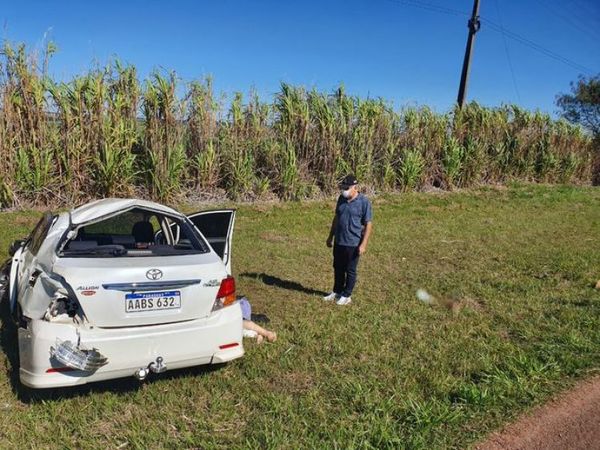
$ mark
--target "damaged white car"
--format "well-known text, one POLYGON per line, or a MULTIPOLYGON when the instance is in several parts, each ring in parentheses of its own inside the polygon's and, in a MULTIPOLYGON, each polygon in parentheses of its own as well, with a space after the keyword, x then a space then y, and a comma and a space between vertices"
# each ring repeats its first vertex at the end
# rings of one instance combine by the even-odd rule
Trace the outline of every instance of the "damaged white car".
POLYGON ((77 385, 103 380, 129 376, 143 379, 150 373, 185 367, 230 361, 243 355, 241 310, 236 300, 234 280, 231 276, 231 244, 235 215, 233 210, 208 211, 186 216, 170 208, 152 202, 130 199, 103 199, 57 215, 45 213, 26 240, 15 242, 10 248, 11 258, 5 266, 6 290, 12 316, 17 324, 21 382, 29 387, 44 388, 77 385))

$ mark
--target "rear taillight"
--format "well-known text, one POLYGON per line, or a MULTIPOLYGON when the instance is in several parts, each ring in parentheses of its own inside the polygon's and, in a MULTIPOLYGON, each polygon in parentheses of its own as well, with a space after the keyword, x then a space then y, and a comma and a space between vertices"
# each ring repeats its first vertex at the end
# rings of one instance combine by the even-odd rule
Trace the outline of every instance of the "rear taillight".
POLYGON ((46 373, 59 373, 72 371, 76 370, 78 370, 70 367, 51 367, 46 370, 46 373))
POLYGON ((228 276, 222 280, 221 284, 216 297, 212 311, 215 311, 232 304, 236 301, 235 286, 235 280, 232 276, 228 276))

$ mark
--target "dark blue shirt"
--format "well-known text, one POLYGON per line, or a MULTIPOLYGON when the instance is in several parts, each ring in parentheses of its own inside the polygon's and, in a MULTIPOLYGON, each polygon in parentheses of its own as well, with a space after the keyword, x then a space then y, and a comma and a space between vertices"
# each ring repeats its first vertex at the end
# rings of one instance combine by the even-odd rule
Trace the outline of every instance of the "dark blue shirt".
POLYGON ((355 247, 360 245, 363 232, 363 228, 367 223, 372 221, 372 209, 370 201, 363 194, 359 193, 353 200, 349 200, 340 195, 337 202, 336 206, 337 226, 335 230, 335 243, 338 245, 355 247))

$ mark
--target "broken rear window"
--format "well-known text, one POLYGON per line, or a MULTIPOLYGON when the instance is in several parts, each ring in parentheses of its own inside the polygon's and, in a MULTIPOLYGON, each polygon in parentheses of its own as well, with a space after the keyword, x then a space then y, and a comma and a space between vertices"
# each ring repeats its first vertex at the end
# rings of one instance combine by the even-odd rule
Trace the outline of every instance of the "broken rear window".
POLYGON ((188 223, 178 218, 164 216, 151 211, 136 208, 97 222, 77 228, 77 235, 64 244, 61 256, 70 257, 115 257, 138 256, 162 256, 204 253, 208 251, 207 246, 188 223), (175 235, 171 232, 175 225, 179 228, 180 232, 175 235))

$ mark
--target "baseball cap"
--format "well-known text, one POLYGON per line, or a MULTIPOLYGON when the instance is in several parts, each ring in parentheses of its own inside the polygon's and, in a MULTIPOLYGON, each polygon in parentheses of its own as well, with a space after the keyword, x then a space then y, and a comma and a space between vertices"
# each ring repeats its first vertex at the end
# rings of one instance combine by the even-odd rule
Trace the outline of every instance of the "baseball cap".
POLYGON ((344 177, 340 183, 340 186, 347 187, 353 186, 358 184, 358 180, 356 178, 353 174, 349 174, 344 177))

